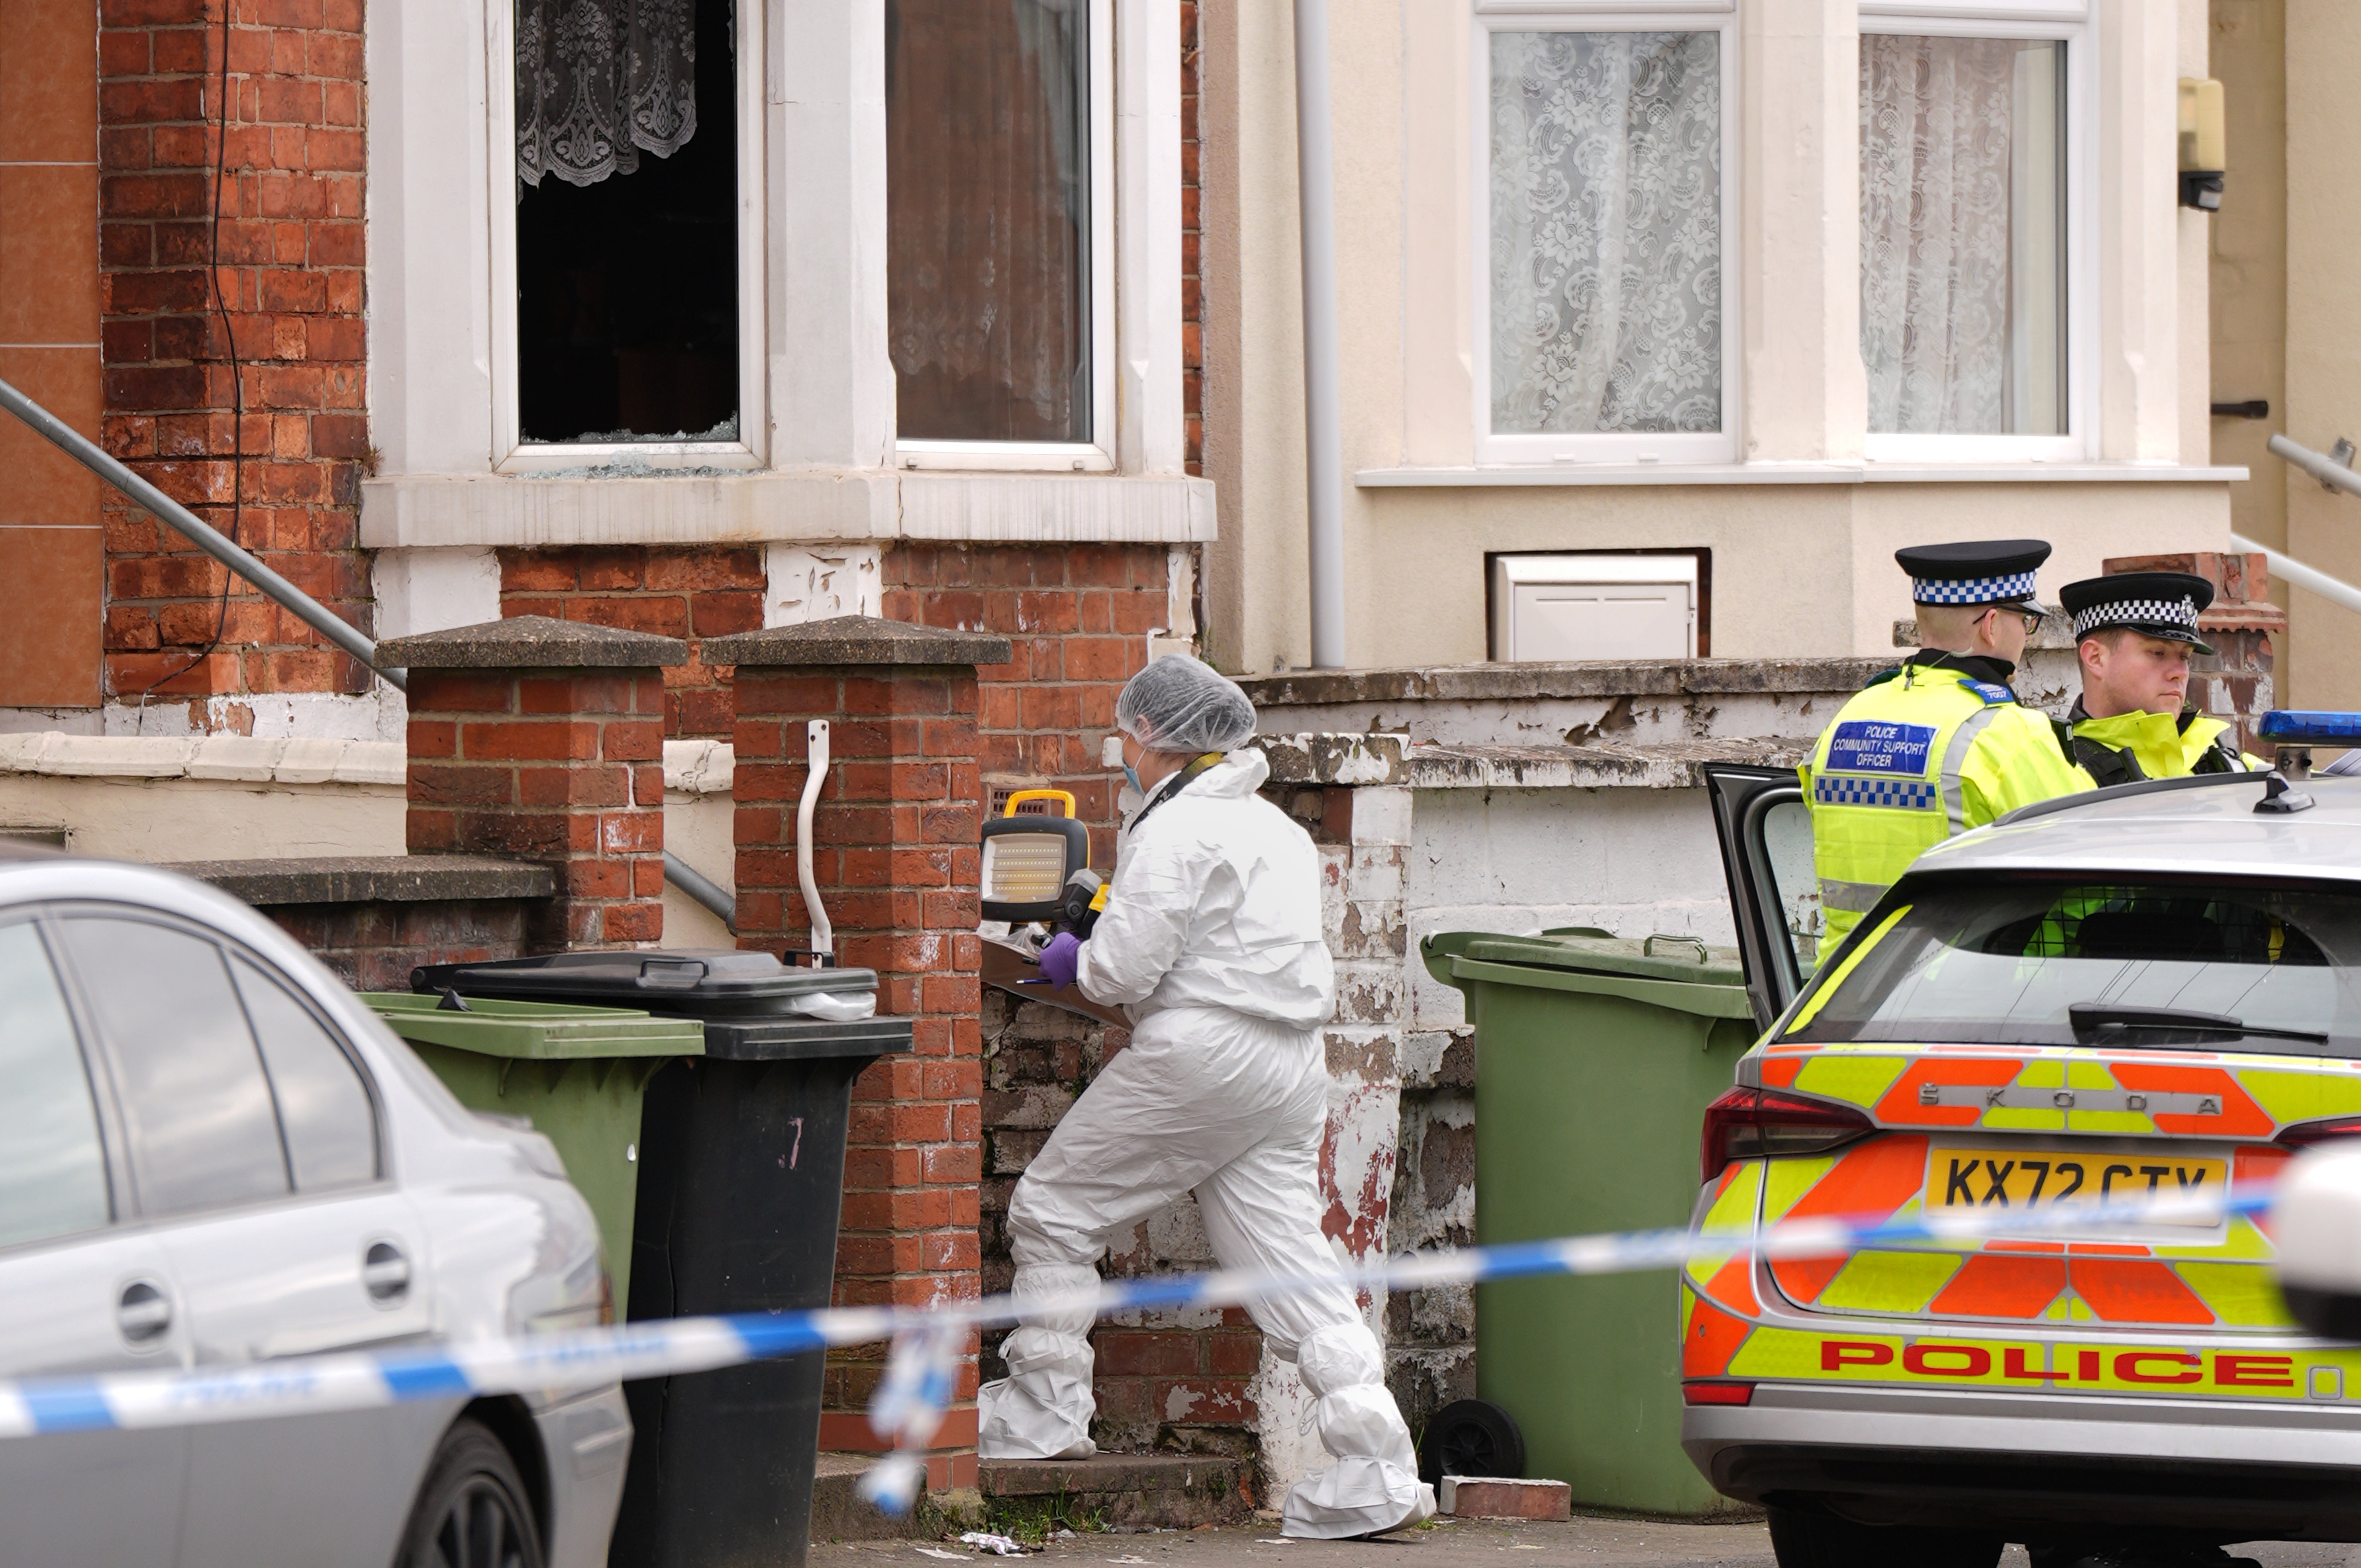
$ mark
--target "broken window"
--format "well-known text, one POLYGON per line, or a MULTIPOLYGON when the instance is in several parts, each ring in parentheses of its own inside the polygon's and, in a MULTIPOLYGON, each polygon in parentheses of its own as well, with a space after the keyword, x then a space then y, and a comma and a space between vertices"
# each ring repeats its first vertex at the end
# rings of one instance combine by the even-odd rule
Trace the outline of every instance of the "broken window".
POLYGON ((516 0, 516 230, 519 419, 526 444, 740 441, 737 91, 732 0, 516 0))

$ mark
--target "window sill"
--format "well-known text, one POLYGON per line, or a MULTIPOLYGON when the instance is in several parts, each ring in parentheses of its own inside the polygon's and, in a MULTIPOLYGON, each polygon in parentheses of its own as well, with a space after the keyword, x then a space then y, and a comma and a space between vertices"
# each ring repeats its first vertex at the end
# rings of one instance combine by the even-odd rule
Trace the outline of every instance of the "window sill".
POLYGON ((2243 466, 2208 466, 2118 462, 1947 464, 1865 462, 1861 463, 1802 463, 1416 466, 1363 469, 1354 475, 1360 488, 1610 486, 1786 485, 2060 483, 2227 483, 2246 480, 2250 472, 2243 466))
POLYGON ((1215 537, 1213 482, 1182 475, 1059 475, 849 468, 584 476, 393 475, 363 481, 359 543, 367 548, 461 546, 532 547, 898 539, 1056 543, 1201 543, 1215 537))

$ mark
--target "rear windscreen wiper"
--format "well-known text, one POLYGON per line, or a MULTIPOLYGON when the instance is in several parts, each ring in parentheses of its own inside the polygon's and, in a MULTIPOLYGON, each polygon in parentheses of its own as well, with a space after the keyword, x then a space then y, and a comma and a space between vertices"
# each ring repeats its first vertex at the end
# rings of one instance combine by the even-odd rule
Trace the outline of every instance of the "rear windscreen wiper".
POLYGON ((2116 1031, 2150 1030, 2172 1032, 2214 1034, 2326 1044, 2330 1036, 2325 1033, 2249 1025, 2232 1016, 2198 1011, 2097 1003, 2075 1003, 2068 1008, 2071 1026, 2078 1039, 2116 1031))

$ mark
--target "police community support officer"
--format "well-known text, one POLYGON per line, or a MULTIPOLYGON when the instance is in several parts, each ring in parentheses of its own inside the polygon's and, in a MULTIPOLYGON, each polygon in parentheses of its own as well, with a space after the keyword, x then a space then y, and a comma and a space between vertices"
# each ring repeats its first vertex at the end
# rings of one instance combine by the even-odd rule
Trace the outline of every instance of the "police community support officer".
POLYGON ((2214 587, 2203 577, 2177 572, 2143 572, 2086 579, 2062 587, 2059 598, 2072 620, 2082 679, 2082 691, 2057 732, 2067 754, 2103 786, 2147 779, 2232 772, 2268 771, 2269 762, 2240 752, 2230 725, 2185 707, 2192 654, 2214 652, 2198 634, 2198 616, 2213 600, 2214 587))
POLYGON ((1935 545, 1897 551, 1895 559, 1912 579, 1923 647, 1850 699, 1817 743, 1810 762, 1800 771, 1812 821, 1816 867, 1827 926, 1820 952, 1832 950, 1925 849, 2022 806, 2092 787, 2089 779, 2066 760, 2048 718, 2020 705, 2007 684, 2041 611, 2034 601, 2035 573, 2052 550, 2044 541, 2013 540, 1935 545))

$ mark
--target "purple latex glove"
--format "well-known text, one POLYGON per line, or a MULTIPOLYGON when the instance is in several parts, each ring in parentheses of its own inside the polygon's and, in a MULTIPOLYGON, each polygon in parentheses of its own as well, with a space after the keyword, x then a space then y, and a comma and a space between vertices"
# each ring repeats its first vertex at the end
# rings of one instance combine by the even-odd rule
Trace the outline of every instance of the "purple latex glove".
POLYGON ((1057 935, 1043 948, 1038 959, 1041 975, 1054 986, 1060 989, 1071 986, 1075 981, 1082 942, 1073 933, 1064 932, 1057 935))

